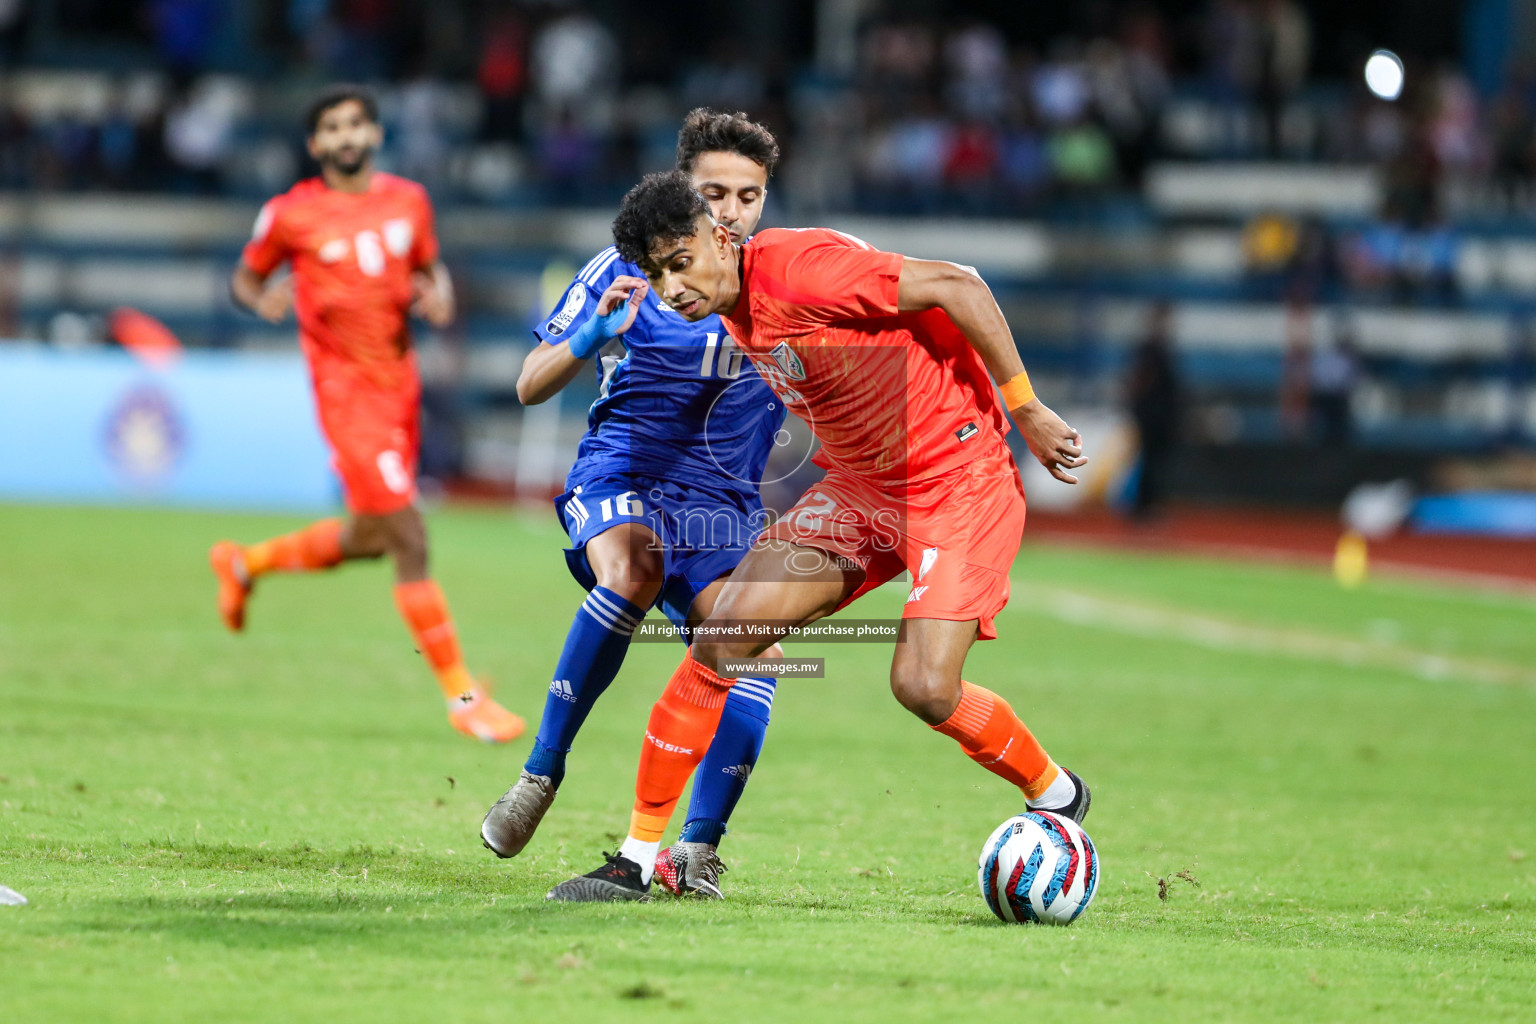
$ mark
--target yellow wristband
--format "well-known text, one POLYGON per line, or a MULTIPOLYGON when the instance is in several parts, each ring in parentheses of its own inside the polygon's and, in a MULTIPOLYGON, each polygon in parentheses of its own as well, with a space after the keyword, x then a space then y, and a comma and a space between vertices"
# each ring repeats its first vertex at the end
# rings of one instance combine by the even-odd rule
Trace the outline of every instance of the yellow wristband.
POLYGON ((1027 404, 1036 397, 1028 376, 1027 372, 1022 371, 999 386, 1007 409, 1011 411, 1027 404))

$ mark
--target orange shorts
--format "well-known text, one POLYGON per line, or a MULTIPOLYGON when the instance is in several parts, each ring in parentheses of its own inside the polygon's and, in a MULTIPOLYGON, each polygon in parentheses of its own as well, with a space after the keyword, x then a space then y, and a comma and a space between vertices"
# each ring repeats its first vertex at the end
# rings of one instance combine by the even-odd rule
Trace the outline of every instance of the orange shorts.
POLYGON ((315 385, 320 422, 331 447, 333 466, 342 481, 347 509, 355 515, 387 515, 411 505, 417 497, 416 476, 420 431, 420 386, 396 390, 361 385, 354 379, 320 378, 315 385))
POLYGON ((1001 443, 958 470, 897 489, 883 487, 859 476, 831 469, 764 536, 821 550, 859 565, 866 579, 851 600, 909 570, 913 579, 902 617, 978 622, 980 639, 996 638, 995 617, 1009 600, 1009 572, 1018 550, 1025 522, 1025 499, 1019 472, 1007 446, 1001 443))

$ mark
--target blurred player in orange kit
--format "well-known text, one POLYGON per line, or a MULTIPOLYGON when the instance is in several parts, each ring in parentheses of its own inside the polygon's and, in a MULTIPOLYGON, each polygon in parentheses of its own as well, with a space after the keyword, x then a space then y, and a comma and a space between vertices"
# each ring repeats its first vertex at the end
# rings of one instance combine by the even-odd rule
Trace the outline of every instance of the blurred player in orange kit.
POLYGON ((428 547, 424 521, 415 504, 420 382, 407 319, 412 313, 441 328, 454 319, 453 291, 439 254, 430 201, 421 185, 374 169, 373 154, 383 139, 374 98, 366 89, 342 84, 328 89, 310 106, 307 151, 320 164, 322 175, 302 181, 264 206, 230 284, 236 300, 270 322, 282 322, 292 305, 299 323, 301 346, 310 366, 320 421, 344 487, 349 518, 321 520, 297 532, 246 546, 223 540, 211 548, 210 561, 219 582, 218 609, 230 631, 240 631, 254 581, 267 572, 325 570, 345 560, 391 556, 396 568, 396 606, 441 684, 453 728, 487 742, 507 742, 522 733, 525 723, 493 701, 465 668, 446 600, 428 573, 428 547), (293 273, 273 283, 269 276, 286 261, 293 273))

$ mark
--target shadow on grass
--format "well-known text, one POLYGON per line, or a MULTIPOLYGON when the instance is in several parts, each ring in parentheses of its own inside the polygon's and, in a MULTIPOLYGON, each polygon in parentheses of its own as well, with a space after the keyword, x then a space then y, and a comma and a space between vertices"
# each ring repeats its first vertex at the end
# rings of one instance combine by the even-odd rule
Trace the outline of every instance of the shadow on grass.
POLYGON ((395 846, 322 849, 303 842, 286 846, 151 842, 113 846, 36 845, 34 858, 117 874, 114 893, 74 893, 66 927, 95 935, 166 932, 237 947, 269 948, 356 941, 360 932, 416 947, 468 931, 489 934, 575 935, 589 933, 593 926, 691 928, 743 925, 768 918, 812 929, 877 926, 1006 929, 981 905, 939 893, 899 890, 878 894, 756 886, 739 888, 724 902, 661 897, 644 904, 575 905, 546 902, 544 894, 552 883, 550 872, 528 864, 511 868, 488 864, 471 871, 436 854, 395 846), (123 896, 123 881, 140 891, 123 896))
POLYGON ((82 934, 114 936, 132 933, 173 934, 181 938, 241 948, 265 949, 352 944, 364 933, 376 944, 419 950, 450 950, 467 935, 478 934, 517 946, 589 936, 595 927, 648 934, 655 931, 755 927, 767 918, 813 932, 886 925, 897 928, 917 926, 1004 928, 1000 921, 959 910, 888 908, 875 913, 834 900, 736 900, 728 903, 668 898, 646 903, 564 904, 545 901, 541 884, 536 892, 487 895, 456 889, 425 891, 419 878, 390 879, 371 873, 368 883, 330 885, 322 879, 306 880, 272 892, 272 879, 251 879, 257 890, 232 896, 174 889, 78 904, 65 927, 82 934))
POLYGON ((67 922, 50 924, 50 933, 70 932, 83 938, 114 943, 139 935, 249 952, 311 950, 334 955, 364 949, 452 962, 471 949, 516 957, 556 955, 597 935, 647 940, 694 931, 715 935, 728 942, 757 932, 767 911, 776 923, 801 934, 868 929, 871 922, 845 915, 775 914, 764 905, 739 905, 729 909, 689 901, 579 905, 547 903, 542 897, 504 897, 492 902, 446 894, 441 897, 310 891, 248 893, 231 899, 169 894, 96 901, 76 909, 67 922))
POLYGON ((311 870, 329 865, 338 869, 357 870, 384 861, 407 861, 417 852, 396 846, 377 848, 367 845, 357 845, 344 849, 322 849, 304 841, 284 846, 189 843, 152 840, 111 846, 38 841, 25 855, 26 859, 66 863, 93 863, 104 866, 161 867, 191 870, 253 871, 260 870, 311 870))

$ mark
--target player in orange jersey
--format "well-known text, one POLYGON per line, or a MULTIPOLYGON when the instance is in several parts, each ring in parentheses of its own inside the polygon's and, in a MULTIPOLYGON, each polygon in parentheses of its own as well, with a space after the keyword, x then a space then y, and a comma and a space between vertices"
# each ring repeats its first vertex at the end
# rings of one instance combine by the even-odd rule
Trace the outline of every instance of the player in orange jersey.
POLYGON ((454 293, 438 251, 430 202, 421 185, 375 170, 372 155, 383 139, 374 97, 359 86, 335 86, 320 95, 309 110, 308 151, 320 164, 322 175, 301 182, 263 207, 230 285, 237 301, 273 323, 284 321, 291 305, 299 321, 301 346, 310 366, 319 417, 344 488, 349 518, 319 521, 297 532, 245 547, 226 540, 213 546, 209 558, 219 582, 218 608, 229 630, 240 632, 253 582, 267 572, 326 569, 346 560, 390 556, 395 564, 397 607, 440 682, 454 729, 491 743, 512 740, 524 730, 523 721, 494 702, 465 668, 445 597, 428 574, 428 543, 423 519, 415 504, 420 382, 407 319, 413 313, 440 327, 454 317, 454 293), (270 275, 286 261, 293 273, 274 283, 270 275))
POLYGON ((827 475, 758 540, 733 573, 649 718, 629 836, 603 867, 554 888, 549 898, 579 901, 642 898, 647 892, 644 873, 689 774, 712 737, 733 672, 725 664, 754 658, 797 626, 807 625, 906 570, 913 576, 889 677, 896 699, 989 771, 1019 788, 1028 808, 1084 818, 1090 793, 1081 778, 1057 765, 1000 695, 962 679, 964 660, 976 639, 994 639, 1026 515, 1020 475, 1004 439, 1011 416, 1035 457, 1060 481, 1076 483, 1069 470, 1084 464, 1080 436, 1034 396, 1007 324, 986 284, 971 268, 884 252, 837 231, 769 229, 740 245, 717 223, 686 174, 651 174, 627 195, 613 231, 620 254, 641 267, 659 298, 691 322, 718 313, 734 341, 786 404, 809 424, 823 446, 815 459, 827 475))

